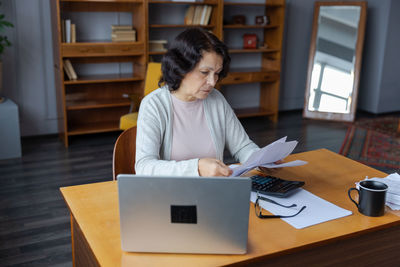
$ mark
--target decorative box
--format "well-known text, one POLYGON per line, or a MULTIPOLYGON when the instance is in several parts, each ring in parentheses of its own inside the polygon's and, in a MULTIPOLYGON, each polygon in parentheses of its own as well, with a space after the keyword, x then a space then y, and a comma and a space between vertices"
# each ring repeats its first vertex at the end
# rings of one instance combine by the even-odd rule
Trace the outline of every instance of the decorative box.
POLYGON ((258 39, 256 34, 244 34, 243 37, 243 48, 246 49, 256 49, 257 47, 258 39))

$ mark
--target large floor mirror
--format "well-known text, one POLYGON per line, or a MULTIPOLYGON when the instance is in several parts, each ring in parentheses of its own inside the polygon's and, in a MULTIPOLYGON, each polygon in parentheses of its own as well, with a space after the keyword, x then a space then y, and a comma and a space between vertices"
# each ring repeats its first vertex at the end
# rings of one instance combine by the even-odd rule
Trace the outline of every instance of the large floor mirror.
POLYGON ((308 118, 343 121, 354 121, 360 73, 362 52, 365 29, 367 5, 366 1, 360 2, 315 2, 312 34, 308 66, 308 74, 305 95, 305 103, 303 113, 303 117, 308 118))

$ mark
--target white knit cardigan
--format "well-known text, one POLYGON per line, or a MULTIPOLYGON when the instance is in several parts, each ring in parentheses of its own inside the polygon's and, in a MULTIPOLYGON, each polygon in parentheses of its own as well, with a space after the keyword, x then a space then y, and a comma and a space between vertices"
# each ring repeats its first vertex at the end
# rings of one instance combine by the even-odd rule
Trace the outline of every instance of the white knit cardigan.
MULTIPOLYGON (((136 156, 135 169, 137 174, 150 175, 198 176, 198 158, 188 160, 178 161, 170 160, 172 140, 173 113, 171 95, 166 85, 155 90, 144 98, 140 105, 137 127, 136 150, 136 156)), ((251 154, 260 148, 255 143, 251 141, 230 106, 220 92, 214 88, 203 102, 206 120, 215 146, 217 158, 222 161, 225 145, 236 161, 242 162, 246 161, 251 154)))

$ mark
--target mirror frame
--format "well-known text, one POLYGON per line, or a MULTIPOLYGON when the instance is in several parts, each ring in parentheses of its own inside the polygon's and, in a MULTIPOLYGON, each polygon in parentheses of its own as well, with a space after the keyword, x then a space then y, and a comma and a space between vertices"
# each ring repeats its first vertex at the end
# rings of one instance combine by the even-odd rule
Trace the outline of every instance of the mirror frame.
POLYGON ((305 96, 303 111, 303 117, 306 118, 340 121, 347 121, 351 122, 354 121, 355 116, 358 93, 359 81, 361 66, 362 54, 364 39, 366 25, 367 1, 343 2, 320 2, 318 1, 314 3, 314 11, 312 33, 309 55, 305 96), (320 12, 320 6, 360 6, 360 17, 358 27, 356 47, 355 53, 354 74, 352 101, 349 113, 322 112, 318 111, 312 111, 308 110, 310 91, 311 79, 316 49, 316 40, 318 29, 318 19, 320 12))

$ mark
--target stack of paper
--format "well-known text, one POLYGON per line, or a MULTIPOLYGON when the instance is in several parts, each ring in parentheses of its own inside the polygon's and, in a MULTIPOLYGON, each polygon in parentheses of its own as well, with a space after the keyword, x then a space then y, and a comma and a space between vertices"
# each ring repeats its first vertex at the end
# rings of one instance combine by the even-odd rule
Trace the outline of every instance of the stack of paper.
POLYGON ((287 137, 284 137, 264 147, 258 151, 253 153, 246 162, 241 165, 234 168, 231 176, 234 177, 239 176, 259 166, 269 168, 291 167, 303 165, 307 163, 306 161, 297 160, 283 163, 279 164, 274 163, 283 159, 291 153, 297 145, 298 141, 292 141, 286 142, 287 137))
POLYGON ((386 199, 386 205, 390 207, 393 210, 400 210, 400 175, 397 173, 393 173, 384 178, 376 178, 376 177, 368 179, 368 177, 367 176, 365 180, 373 180, 385 183, 388 187, 388 189, 386 199))

